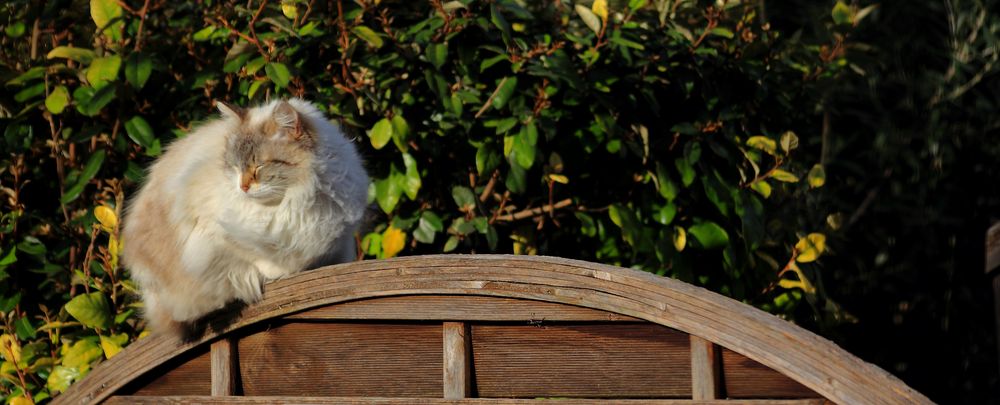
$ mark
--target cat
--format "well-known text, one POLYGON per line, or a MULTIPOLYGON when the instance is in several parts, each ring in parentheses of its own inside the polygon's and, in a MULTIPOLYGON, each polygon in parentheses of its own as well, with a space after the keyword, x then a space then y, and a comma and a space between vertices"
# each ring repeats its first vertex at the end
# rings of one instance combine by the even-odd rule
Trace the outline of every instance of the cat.
POLYGON ((194 321, 237 300, 248 304, 260 299, 263 283, 309 268, 355 260, 355 235, 366 209, 369 178, 354 144, 311 103, 293 98, 244 109, 223 103, 216 103, 222 117, 203 124, 185 137, 173 142, 150 168, 145 183, 127 205, 123 226, 123 262, 137 283, 144 305, 144 316, 150 329, 182 337, 194 321))

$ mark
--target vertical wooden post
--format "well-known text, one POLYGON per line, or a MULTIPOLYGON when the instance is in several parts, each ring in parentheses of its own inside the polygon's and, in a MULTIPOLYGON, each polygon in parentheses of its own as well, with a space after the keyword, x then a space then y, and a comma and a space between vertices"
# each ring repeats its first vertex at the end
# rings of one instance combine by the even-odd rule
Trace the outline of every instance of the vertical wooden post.
POLYGON ((718 360, 719 354, 716 345, 712 342, 690 334, 691 365, 692 387, 692 399, 697 400, 708 400, 719 399, 720 395, 720 363, 718 360))
POLYGON ((228 338, 222 338, 212 343, 210 351, 211 361, 211 396, 232 396, 237 394, 237 368, 238 356, 236 352, 236 342, 228 338))
POLYGON ((986 237, 985 250, 985 269, 987 277, 991 280, 992 284, 994 297, 996 332, 996 338, 998 346, 998 354, 1000 354, 1000 221, 988 229, 986 237))
POLYGON ((443 371, 444 399, 459 399, 471 397, 472 378, 471 373, 471 339, 469 327, 463 322, 443 322, 443 371))

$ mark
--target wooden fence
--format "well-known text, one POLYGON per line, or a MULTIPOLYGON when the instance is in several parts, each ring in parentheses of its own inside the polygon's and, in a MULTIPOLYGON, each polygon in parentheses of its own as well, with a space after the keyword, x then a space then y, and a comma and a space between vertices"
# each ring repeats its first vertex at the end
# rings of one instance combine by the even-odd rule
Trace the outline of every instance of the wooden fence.
POLYGON ((559 398, 558 404, 622 403, 714 405, 733 404, 928 404, 932 402, 886 372, 855 357, 825 339, 760 310, 683 282, 629 269, 558 258, 491 255, 442 255, 359 262, 313 270, 266 285, 265 299, 244 309, 231 323, 215 325, 196 341, 186 343, 159 336, 143 338, 101 365, 55 400, 56 404, 234 403, 238 404, 329 403, 366 404, 506 404, 541 398, 559 398))

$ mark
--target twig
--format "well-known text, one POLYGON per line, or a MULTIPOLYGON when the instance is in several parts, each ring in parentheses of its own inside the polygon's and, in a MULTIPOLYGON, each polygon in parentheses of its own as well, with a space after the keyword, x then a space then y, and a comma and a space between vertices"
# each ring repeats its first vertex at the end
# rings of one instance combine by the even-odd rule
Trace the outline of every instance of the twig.
POLYGON ((482 192, 479 197, 480 202, 486 202, 490 195, 491 195, 496 183, 499 174, 499 170, 495 170, 487 184, 484 188, 482 192))
POLYGON ((31 39, 30 58, 32 60, 36 59, 37 57, 38 42, 40 38, 41 31, 39 25, 40 24, 39 19, 36 18, 34 21, 31 39))
POLYGON ((474 118, 477 119, 481 117, 492 103, 495 98, 507 80, 506 76, 499 83, 494 91, 487 100, 480 110, 475 114, 474 118))
POLYGON ((496 218, 497 221, 513 221, 539 215, 549 212, 553 212, 554 210, 566 207, 572 204, 572 198, 567 198, 556 203, 534 208, 524 210, 511 214, 501 215, 496 218))
POLYGON ((150 0, 145 0, 143 6, 139 12, 139 16, 140 20, 137 30, 136 37, 136 41, 134 47, 134 51, 141 51, 143 29, 145 20, 149 9, 150 0))

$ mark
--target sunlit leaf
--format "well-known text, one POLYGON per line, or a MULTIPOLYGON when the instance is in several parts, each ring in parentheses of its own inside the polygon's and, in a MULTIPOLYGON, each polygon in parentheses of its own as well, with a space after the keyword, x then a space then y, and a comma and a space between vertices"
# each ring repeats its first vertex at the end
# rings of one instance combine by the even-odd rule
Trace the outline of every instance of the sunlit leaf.
POLYGON ((810 233, 810 234, 800 239, 795 245, 795 249, 798 253, 796 257, 796 261, 803 263, 815 261, 825 250, 825 246, 826 236, 821 233, 810 233))
POLYGON ((405 232, 390 225, 382 234, 382 241, 383 257, 388 258, 395 257, 404 247, 406 240, 406 236, 405 232))
POLYGON ((46 109, 53 114, 61 114, 69 102, 70 97, 68 89, 64 86, 60 85, 54 88, 46 98, 45 103, 46 109))
POLYGON ((595 34, 600 32, 601 28, 601 20, 592 10, 581 4, 576 4, 574 8, 577 13, 583 21, 595 34))
POLYGON ((54 393, 57 392, 63 392, 75 381, 81 377, 81 373, 79 369, 75 367, 70 367, 59 365, 53 368, 48 377, 46 383, 48 390, 54 393))
POLYGON ((368 27, 363 25, 358 25, 351 30, 359 37, 368 43, 372 47, 377 49, 382 47, 384 43, 383 39, 381 37, 368 27))
POLYGON ((849 24, 853 22, 853 12, 850 6, 842 1, 837 1, 832 10, 831 15, 835 23, 840 24, 849 24))
POLYGON ((777 145, 775 141, 767 137, 763 136, 753 136, 748 138, 746 142, 747 146, 759 149, 769 154, 774 155, 776 152, 777 145))
POLYGON ((391 121, 386 118, 384 118, 375 123, 369 134, 371 145, 376 149, 380 149, 384 147, 392 137, 393 133, 393 129, 391 121))
POLYGON ((99 88, 116 79, 121 65, 121 58, 116 55, 114 56, 102 57, 94 59, 87 70, 86 74, 87 80, 93 88, 99 88))
POLYGON ((111 317, 109 304, 103 292, 98 291, 87 294, 82 294, 78 295, 69 301, 64 307, 68 313, 85 326, 98 329, 105 329, 109 327, 111 323, 111 317))
POLYGON ((265 65, 265 71, 267 76, 278 86, 283 87, 287 87, 290 81, 290 74, 289 70, 285 64, 278 62, 272 62, 265 65))
POLYGON ((687 233, 683 227, 678 226, 674 226, 673 229, 672 242, 675 249, 679 252, 683 251, 687 245, 687 233))
POLYGON ((19 340, 14 335, 8 334, 2 334, 0 337, 0 356, 5 360, 20 364, 21 358, 21 346, 19 340))
POLYGON ((83 48, 78 48, 66 46, 57 46, 50 51, 47 55, 47 59, 60 58, 67 58, 84 64, 88 64, 96 57, 96 53, 92 50, 83 48))
POLYGON ((782 149, 786 154, 795 149, 799 146, 799 140, 797 136, 794 132, 790 131, 786 131, 780 138, 780 145, 782 149))
POLYGON ((594 0, 591 7, 591 11, 600 18, 605 21, 608 19, 608 15, 607 2, 606 0, 594 0))
POLYGON ((727 232, 722 227, 715 223, 710 221, 706 221, 692 226, 688 229, 688 233, 691 234, 701 247, 705 249, 713 249, 723 247, 729 242, 729 237, 727 232))
POLYGON ((764 198, 768 198, 771 194, 772 190, 771 186, 764 180, 753 182, 750 187, 755 191, 762 195, 764 198))
POLYGON ((121 39, 121 31, 124 24, 123 19, 123 9, 117 0, 90 0, 90 10, 92 18, 98 29, 101 33, 108 36, 113 41, 117 41, 121 39))
POLYGON ((774 169, 769 177, 782 182, 787 182, 791 183, 798 182, 799 178, 793 174, 787 171, 780 169, 774 169))
POLYGON ((821 187, 825 184, 826 178, 824 167, 820 164, 815 164, 810 170, 807 175, 807 179, 808 183, 811 188, 816 188, 821 187))

